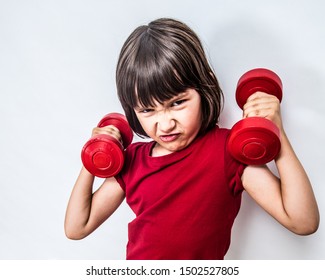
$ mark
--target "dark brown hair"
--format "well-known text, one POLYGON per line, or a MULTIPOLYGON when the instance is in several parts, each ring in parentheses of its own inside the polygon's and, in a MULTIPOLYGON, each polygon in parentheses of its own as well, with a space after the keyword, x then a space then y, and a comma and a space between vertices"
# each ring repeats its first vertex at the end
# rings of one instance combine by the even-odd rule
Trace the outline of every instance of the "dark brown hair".
POLYGON ((146 107, 154 106, 155 101, 162 103, 183 92, 189 88, 193 88, 200 94, 201 100, 202 122, 200 133, 204 133, 216 125, 219 119, 220 112, 223 104, 223 94, 218 82, 207 60, 201 43, 198 37, 187 25, 174 19, 162 18, 151 22, 147 25, 142 25, 135 29, 127 39, 122 48, 119 57, 116 72, 117 93, 130 125, 134 132, 141 136, 147 136, 140 124, 134 112, 134 108, 139 105, 146 107))

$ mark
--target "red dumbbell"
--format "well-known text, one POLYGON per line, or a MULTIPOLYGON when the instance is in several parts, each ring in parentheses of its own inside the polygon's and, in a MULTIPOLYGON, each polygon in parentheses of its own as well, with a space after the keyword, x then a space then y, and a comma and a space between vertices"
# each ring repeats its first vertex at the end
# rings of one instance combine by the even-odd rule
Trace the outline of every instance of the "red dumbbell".
MULTIPOLYGON (((259 117, 248 117, 238 122, 232 127, 228 142, 228 148, 233 157, 239 161, 249 165, 259 165, 267 163, 274 159, 278 155, 281 146, 280 139, 280 132, 277 126, 271 121, 265 118, 259 117)), ((276 96, 281 102, 282 98, 282 84, 281 80, 277 74, 267 69, 262 68, 258 68, 249 71, 242 75, 238 82, 236 92, 236 101, 240 108, 243 108, 249 96, 258 91, 264 92, 276 96)))
POLYGON ((123 166, 124 162, 124 150, 132 141, 133 137, 133 133, 126 119, 122 114, 116 113, 111 113, 104 116, 97 126, 102 127, 112 125, 116 127, 120 131, 123 144, 110 135, 102 134, 97 135, 88 140, 82 149, 81 156, 83 164, 88 171, 95 176, 103 178, 106 178, 114 176, 119 173, 123 166))

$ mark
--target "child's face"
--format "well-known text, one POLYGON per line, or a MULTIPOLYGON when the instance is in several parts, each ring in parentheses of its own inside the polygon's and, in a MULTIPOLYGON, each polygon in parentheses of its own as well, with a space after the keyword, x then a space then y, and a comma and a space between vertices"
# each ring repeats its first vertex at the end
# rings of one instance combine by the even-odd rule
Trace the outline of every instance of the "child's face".
POLYGON ((189 145, 196 137, 201 128, 201 99, 199 93, 193 89, 189 89, 184 92, 161 104, 156 102, 154 107, 144 108, 140 105, 134 109, 140 123, 148 136, 157 142, 157 143, 152 152, 152 156, 160 156, 169 154, 183 149, 189 145))

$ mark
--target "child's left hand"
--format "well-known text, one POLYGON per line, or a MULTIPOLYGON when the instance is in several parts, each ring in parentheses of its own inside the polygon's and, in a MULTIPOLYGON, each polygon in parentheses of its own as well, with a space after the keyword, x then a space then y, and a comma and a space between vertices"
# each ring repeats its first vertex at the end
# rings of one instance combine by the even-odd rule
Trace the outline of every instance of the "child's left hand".
POLYGON ((275 96, 262 92, 257 92, 248 97, 247 101, 243 107, 243 118, 252 117, 261 117, 266 118, 270 120, 277 125, 280 130, 283 130, 282 123, 281 113, 280 108, 280 103, 279 99, 275 96))

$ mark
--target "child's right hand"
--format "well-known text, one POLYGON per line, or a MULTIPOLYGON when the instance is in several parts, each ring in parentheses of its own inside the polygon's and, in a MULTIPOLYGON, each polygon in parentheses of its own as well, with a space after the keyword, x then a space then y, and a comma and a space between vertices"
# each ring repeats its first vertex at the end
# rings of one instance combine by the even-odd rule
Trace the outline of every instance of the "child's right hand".
POLYGON ((108 125, 108 126, 101 127, 97 127, 93 128, 92 133, 92 137, 93 137, 99 134, 104 134, 109 135, 115 138, 120 142, 123 144, 122 141, 122 137, 120 132, 116 127, 112 125, 108 125))
POLYGON ((250 117, 261 117, 266 118, 273 122, 283 132, 283 127, 281 115, 280 105, 280 101, 276 96, 262 92, 257 92, 249 96, 243 108, 243 118, 250 117))

